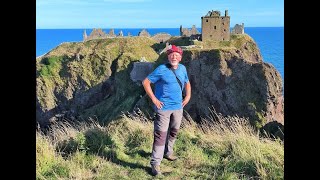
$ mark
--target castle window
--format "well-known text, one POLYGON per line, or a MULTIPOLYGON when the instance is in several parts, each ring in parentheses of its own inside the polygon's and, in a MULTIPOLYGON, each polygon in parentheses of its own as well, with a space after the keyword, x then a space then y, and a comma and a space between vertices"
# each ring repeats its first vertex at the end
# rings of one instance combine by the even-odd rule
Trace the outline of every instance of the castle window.
POLYGON ((221 24, 224 25, 224 22, 221 24))
POLYGON ((225 40, 223 37, 223 42, 225 40))
POLYGON ((214 29, 216 29, 216 26, 214 26, 214 29))
POLYGON ((212 37, 212 35, 209 36, 212 37))
POLYGON ((226 31, 226 29, 223 30, 226 31))
POLYGON ((206 19, 206 22, 208 22, 208 19, 206 19))

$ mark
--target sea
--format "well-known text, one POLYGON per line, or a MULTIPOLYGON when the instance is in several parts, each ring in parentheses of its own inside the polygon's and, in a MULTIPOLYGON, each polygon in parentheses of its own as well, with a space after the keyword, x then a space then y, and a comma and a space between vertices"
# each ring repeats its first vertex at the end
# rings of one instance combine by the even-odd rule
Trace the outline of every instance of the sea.
MULTIPOLYGON (((284 27, 245 27, 244 32, 253 38, 261 52, 264 61, 272 64, 279 72, 284 82, 284 27)), ((92 29, 41 29, 36 29, 36 57, 40 56, 48 52, 57 46, 64 42, 81 42, 83 39, 83 34, 84 30, 86 30, 87 35, 91 34, 92 29)), ((173 36, 177 36, 181 33, 179 28, 145 28, 151 36, 161 32, 168 33, 173 36)), ((137 36, 142 29, 143 28, 139 28, 125 29, 118 28, 114 30, 115 34, 119 34, 120 31, 122 31, 124 36, 128 36, 129 31, 132 36, 137 36)), ((104 32, 109 33, 110 29, 102 29, 104 32)), ((200 33, 202 28, 197 28, 200 33)))

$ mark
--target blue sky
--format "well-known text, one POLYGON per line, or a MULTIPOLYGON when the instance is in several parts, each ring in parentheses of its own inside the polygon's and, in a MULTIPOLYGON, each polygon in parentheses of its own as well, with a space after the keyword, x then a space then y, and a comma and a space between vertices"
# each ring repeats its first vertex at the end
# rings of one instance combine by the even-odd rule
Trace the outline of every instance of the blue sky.
POLYGON ((201 16, 205 16, 209 10, 219 10, 223 16, 226 8, 229 12, 231 28, 236 24, 244 23, 246 27, 284 27, 284 0, 199 0, 195 1, 179 0, 36 0, 36 29, 55 29, 78 28, 179 28, 181 24, 184 27, 191 27, 192 25, 201 28, 201 16))

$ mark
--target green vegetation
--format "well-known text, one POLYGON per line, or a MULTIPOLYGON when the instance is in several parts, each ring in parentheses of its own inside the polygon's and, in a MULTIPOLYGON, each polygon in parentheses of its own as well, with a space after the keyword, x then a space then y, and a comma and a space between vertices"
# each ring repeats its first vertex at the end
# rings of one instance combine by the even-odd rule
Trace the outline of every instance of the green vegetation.
POLYGON ((203 41, 194 41, 192 42, 196 45, 202 46, 205 49, 241 49, 247 42, 248 44, 250 52, 251 51, 255 51, 256 47, 257 48, 254 41, 249 35, 245 34, 232 34, 234 35, 230 35, 230 40, 228 41, 215 41, 211 40, 203 41))
POLYGON ((259 129, 263 127, 263 125, 265 125, 267 121, 263 114, 263 110, 259 109, 257 109, 256 105, 253 103, 248 103, 249 109, 254 112, 254 114, 250 120, 250 122, 255 128, 259 129))
POLYGON ((42 59, 41 64, 42 64, 42 68, 40 70, 40 75, 45 76, 56 76, 60 75, 58 73, 61 68, 61 60, 64 58, 60 56, 60 57, 53 56, 51 57, 47 57, 42 59))
POLYGON ((83 118, 86 119, 94 114, 102 123, 106 123, 110 120, 117 117, 122 112, 126 112, 132 110, 133 105, 137 102, 140 96, 144 94, 144 91, 142 87, 131 81, 130 76, 130 72, 132 68, 133 63, 141 59, 141 57, 145 57, 149 61, 158 61, 159 56, 152 47, 155 43, 152 39, 140 37, 134 37, 130 38, 123 38, 115 39, 113 43, 114 49, 109 51, 107 51, 115 55, 113 62, 112 60, 113 65, 109 65, 112 72, 111 77, 116 88, 116 92, 115 92, 108 98, 102 102, 90 108, 85 110, 82 115, 83 118))
MULTIPOLYGON (((86 109, 77 104, 82 119, 93 117, 101 122, 82 123, 75 125, 58 123, 53 126, 49 134, 45 135, 39 131, 36 132, 36 168, 37 179, 154 179, 150 174, 151 169, 149 164, 153 138, 153 128, 152 121, 143 116, 135 117, 131 115, 119 117, 122 112, 131 111, 134 105, 139 102, 144 112, 148 112, 150 101, 145 94, 144 89, 130 80, 130 73, 133 63, 144 57, 149 61, 155 62, 155 67, 164 62, 166 54, 158 55, 154 50, 163 48, 165 44, 158 44, 150 38, 134 37, 126 38, 102 39, 76 43, 64 43, 53 50, 43 57, 37 59, 37 86, 37 96, 42 107, 50 109, 56 107, 57 103, 72 105, 72 101, 61 102, 67 99, 62 97, 74 97, 72 93, 85 93, 95 88, 101 88, 101 83, 108 81, 110 87, 106 88, 106 95, 103 100, 86 109)), ((260 91, 253 91, 249 93, 240 93, 236 98, 241 98, 250 103, 243 105, 244 111, 250 106, 257 119, 251 119, 251 126, 247 120, 236 117, 224 117, 216 115, 215 121, 209 120, 205 123, 198 125, 191 120, 185 120, 178 135, 175 147, 175 153, 181 158, 174 162, 163 160, 161 167, 164 179, 283 179, 284 162, 283 142, 277 139, 273 140, 268 137, 260 137, 258 130, 265 122, 263 115, 263 104, 259 103, 260 91)), ((203 46, 204 52, 213 59, 223 59, 223 49, 252 48, 248 53, 256 53, 254 42, 248 35, 232 35, 230 41, 216 42, 212 41, 200 42, 194 44, 203 46)), ((185 51, 183 62, 188 63, 192 56, 198 56, 203 49, 196 48, 185 51)), ((189 39, 184 38, 171 38, 170 43, 178 45, 190 45, 189 39)), ((227 88, 246 89, 248 83, 238 79, 236 84, 227 88)), ((212 61, 214 68, 227 68, 227 64, 222 64, 218 61, 212 61)), ((251 76, 252 71, 245 76, 251 76)))
MULTIPOLYGON (((156 43, 152 38, 138 37, 132 37, 128 38, 98 39, 84 42, 72 43, 63 43, 48 53, 43 57, 37 59, 37 82, 39 86, 45 86, 45 88, 37 88, 37 96, 42 107, 50 109, 56 107, 57 96, 68 96, 72 98, 75 91, 79 92, 79 90, 83 93, 92 89, 97 88, 108 79, 110 83, 115 89, 110 91, 108 96, 102 101, 89 108, 84 109, 82 105, 74 105, 81 114, 82 118, 86 119, 93 116, 97 117, 100 121, 105 122, 118 116, 123 112, 130 111, 140 96, 144 92, 142 88, 130 80, 130 72, 132 68, 133 62, 139 61, 143 56, 148 61, 156 61, 159 56, 152 47, 156 43)), ((69 102, 58 102, 61 103, 68 103, 73 104, 69 102)), ((66 98, 66 101, 70 100, 66 98)))
MULTIPOLYGON (((37 179, 153 179, 149 163, 150 159, 153 137, 153 128, 152 121, 145 119, 143 115, 139 117, 125 116, 111 122, 107 126, 102 126, 95 122, 76 124, 78 125, 62 124, 54 125, 50 134, 45 135, 37 130, 36 134, 36 173, 37 179)), ((175 146, 175 153, 181 158, 176 161, 170 162, 164 159, 161 165, 161 169, 164 174, 158 178, 170 179, 283 179, 284 167, 284 151, 283 142, 277 139, 273 140, 267 137, 262 137, 249 125, 247 120, 236 117, 223 117, 216 114, 215 121, 209 119, 201 125, 195 124, 193 120, 184 120, 177 138, 175 146)))
POLYGON ((186 46, 191 45, 191 40, 190 42, 189 37, 172 37, 167 41, 171 44, 173 44, 177 46, 186 46))
MULTIPOLYGON (((164 62, 167 58, 165 52, 159 56, 156 52, 165 47, 165 44, 158 44, 154 39, 143 37, 130 37, 126 38, 121 38, 99 39, 83 42, 63 43, 42 57, 37 59, 37 95, 41 107, 45 109, 51 109, 56 107, 59 100, 59 104, 68 104, 72 109, 74 105, 77 111, 82 119, 87 119, 94 116, 104 123, 119 116, 123 112, 131 111, 136 102, 145 94, 143 88, 130 80, 130 72, 134 62, 139 61, 143 56, 148 61, 155 62, 155 67, 164 62), (78 99, 72 99, 81 94, 88 96, 92 95, 91 89, 100 89, 102 84, 106 82, 106 79, 111 87, 106 92, 107 96, 102 100, 89 107, 84 104, 73 104, 73 100, 78 101, 78 99)), ((203 50, 199 48, 192 48, 184 52, 183 62, 187 63, 192 59, 190 56, 199 55, 202 50, 209 52, 208 56, 221 59, 221 49, 234 49, 244 43, 254 43, 252 39, 247 35, 232 35, 230 41, 217 42, 215 41, 208 41, 204 42, 198 41, 190 42, 188 37, 172 37, 168 42, 178 45, 189 45, 194 43, 203 46, 203 50)), ((143 108, 145 113, 149 113, 147 107, 143 108)), ((80 102, 86 102, 80 99, 80 102)))

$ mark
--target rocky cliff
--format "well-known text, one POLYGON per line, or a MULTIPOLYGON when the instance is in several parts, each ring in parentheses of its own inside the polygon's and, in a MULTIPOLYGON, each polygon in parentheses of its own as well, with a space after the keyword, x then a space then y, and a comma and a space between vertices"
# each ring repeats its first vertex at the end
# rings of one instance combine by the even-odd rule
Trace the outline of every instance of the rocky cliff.
MULTIPOLYGON (((129 37, 125 38, 102 39, 76 43, 66 43, 62 44, 43 56, 37 59, 37 121, 42 125, 64 118, 79 120, 84 120, 90 117, 95 118, 102 122, 112 119, 124 112, 131 111, 135 108, 139 108, 150 114, 150 102, 146 96, 143 88, 129 78, 133 63, 144 57, 148 61, 156 62, 155 66, 164 62, 167 57, 163 54, 159 56, 156 52, 165 46, 148 37, 129 37)), ((270 121, 274 120, 283 123, 283 108, 282 81, 280 75, 272 65, 263 62, 260 52, 254 41, 247 35, 233 35, 230 42, 194 42, 199 48, 185 49, 182 63, 186 65, 192 88, 192 97, 190 103, 184 108, 196 121, 211 114, 209 108, 215 109, 218 113, 248 117, 252 123, 259 127, 270 121)), ((189 41, 182 40, 183 44, 179 44, 178 39, 172 37, 171 42, 179 45, 188 45, 189 41)))
POLYGON ((76 43, 64 43, 54 49, 44 56, 37 59, 37 86, 36 90, 37 96, 36 117, 38 122, 42 125, 64 118, 81 120, 90 117, 97 118, 101 121, 114 117, 122 112, 129 111, 135 102, 139 94, 143 93, 143 89, 131 81, 128 75, 133 62, 138 60, 144 57, 148 60, 154 60, 158 58, 158 55, 151 46, 155 43, 154 40, 143 37, 135 37, 133 38, 120 38, 93 40, 76 43))
POLYGON ((243 117, 249 117, 253 124, 259 127, 272 120, 283 122, 283 108, 282 83, 280 75, 271 64, 264 63, 259 59, 244 59, 240 52, 236 50, 209 50, 200 52, 195 51, 191 51, 186 54, 184 63, 187 67, 192 88, 192 99, 185 109, 193 117, 205 117, 210 115, 209 107, 225 115, 237 115, 243 117))

